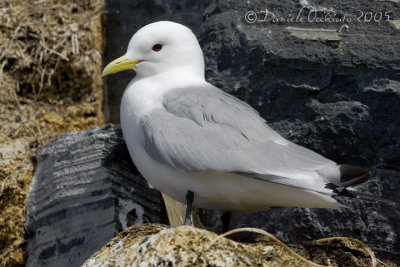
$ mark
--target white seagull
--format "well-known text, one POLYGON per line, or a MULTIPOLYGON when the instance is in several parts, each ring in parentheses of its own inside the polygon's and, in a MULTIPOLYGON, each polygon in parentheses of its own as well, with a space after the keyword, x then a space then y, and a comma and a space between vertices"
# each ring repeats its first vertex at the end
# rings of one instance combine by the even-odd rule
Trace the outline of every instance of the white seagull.
POLYGON ((132 159, 138 170, 154 187, 178 201, 187 204, 186 224, 190 224, 190 211, 192 206, 239 214, 269 209, 271 207, 297 207, 338 209, 343 206, 334 199, 332 195, 341 195, 392 204, 392 202, 354 190, 350 186, 366 181, 370 176, 368 169, 347 165, 340 165, 310 150, 287 140, 267 125, 265 121, 254 109, 244 102, 222 91, 205 80, 204 62, 203 53, 195 36, 189 28, 175 22, 161 21, 146 26, 137 31, 130 40, 126 54, 108 64, 103 71, 103 76, 128 69, 135 69, 136 75, 123 94, 120 111, 121 127, 132 159))

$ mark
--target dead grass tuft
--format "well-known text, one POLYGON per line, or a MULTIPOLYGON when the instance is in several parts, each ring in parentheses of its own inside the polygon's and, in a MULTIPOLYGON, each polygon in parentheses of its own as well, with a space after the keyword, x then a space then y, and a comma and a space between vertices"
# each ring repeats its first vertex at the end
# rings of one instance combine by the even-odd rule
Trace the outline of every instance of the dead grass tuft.
POLYGON ((61 133, 92 128, 104 124, 102 109, 103 96, 101 72, 101 52, 102 46, 100 17, 103 4, 103 0, 70 1, 66 0, 2 0, 0 6, 0 175, 0 266, 13 266, 24 265, 26 256, 23 248, 24 244, 25 200, 33 174, 36 149, 48 143, 61 133))

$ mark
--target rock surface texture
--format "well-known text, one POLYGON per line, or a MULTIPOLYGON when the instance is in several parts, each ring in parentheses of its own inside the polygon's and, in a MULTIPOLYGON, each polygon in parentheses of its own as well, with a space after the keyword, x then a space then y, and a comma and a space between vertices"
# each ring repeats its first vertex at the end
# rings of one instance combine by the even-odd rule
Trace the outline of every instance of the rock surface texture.
POLYGON ((55 141, 39 151, 37 155, 37 167, 27 200, 27 213, 26 226, 28 237, 27 245, 28 257, 27 266, 79 266, 92 254, 98 250, 120 231, 131 225, 138 225, 151 222, 160 223, 160 193, 153 189, 148 188, 147 183, 138 173, 131 162, 120 128, 111 124, 104 127, 77 133, 64 134, 55 141))
MULTIPOLYGON (((219 267, 232 266, 327 266, 328 262, 330 266, 370 266, 374 263, 373 257, 366 247, 360 247, 353 241, 347 239, 337 240, 330 240, 326 242, 317 242, 294 248, 295 252, 291 253, 279 243, 264 236, 259 236, 257 241, 253 242, 240 243, 206 230, 185 226, 166 228, 150 225, 132 226, 118 235, 99 251, 94 254, 81 267, 120 266, 211 266, 219 267), (306 258, 298 258, 299 254, 306 258), (312 265, 314 263, 322 265, 312 265)), ((381 263, 376 267, 383 267, 381 263)))
MULTIPOLYGON (((358 165, 372 169, 373 178, 360 188, 368 192, 386 197, 400 203, 400 115, 400 28, 396 27, 400 14, 400 4, 389 1, 376 2, 362 1, 357 3, 350 1, 270 1, 266 3, 262 1, 215 1, 205 10, 205 20, 201 27, 199 38, 206 60, 206 77, 212 83, 244 100, 257 109, 272 127, 284 136, 298 144, 305 146, 337 162, 358 165), (290 13, 304 19, 304 23, 285 23, 261 22, 266 9, 280 17, 288 17, 290 13), (343 23, 326 23, 309 22, 314 16, 325 17, 330 8, 340 17, 351 15, 351 20, 343 23), (391 21, 366 22, 364 17, 358 20, 359 16, 368 11, 388 13, 391 21), (244 18, 247 11, 258 12, 258 22, 248 24, 244 18)), ((246 226, 257 226, 268 230, 287 241, 296 242, 328 236, 349 236, 360 239, 370 245, 381 258, 400 261, 400 206, 390 207, 354 200, 341 201, 350 208, 338 211, 309 209, 278 209, 242 217, 234 220, 233 227, 246 226)))

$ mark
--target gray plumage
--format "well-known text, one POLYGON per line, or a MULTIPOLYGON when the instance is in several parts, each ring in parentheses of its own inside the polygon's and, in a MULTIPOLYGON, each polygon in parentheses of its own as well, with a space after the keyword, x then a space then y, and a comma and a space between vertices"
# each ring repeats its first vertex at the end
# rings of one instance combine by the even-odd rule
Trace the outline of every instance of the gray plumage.
POLYGON ((285 139, 269 127, 256 111, 247 104, 211 85, 209 87, 199 88, 183 88, 174 90, 165 95, 162 108, 153 111, 142 120, 145 140, 145 149, 152 158, 174 169, 191 172, 200 172, 208 170, 244 173, 248 176, 269 181, 325 193, 332 193, 325 185, 331 183, 339 186, 341 177, 338 164, 310 150, 295 144, 285 139))

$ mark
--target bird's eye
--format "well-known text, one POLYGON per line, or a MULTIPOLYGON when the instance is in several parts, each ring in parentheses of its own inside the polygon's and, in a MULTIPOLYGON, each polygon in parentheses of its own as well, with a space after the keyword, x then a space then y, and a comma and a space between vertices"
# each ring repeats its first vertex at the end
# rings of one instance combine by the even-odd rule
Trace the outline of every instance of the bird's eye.
POLYGON ((163 45, 159 43, 155 44, 154 44, 152 48, 153 51, 158 52, 162 49, 163 45))

